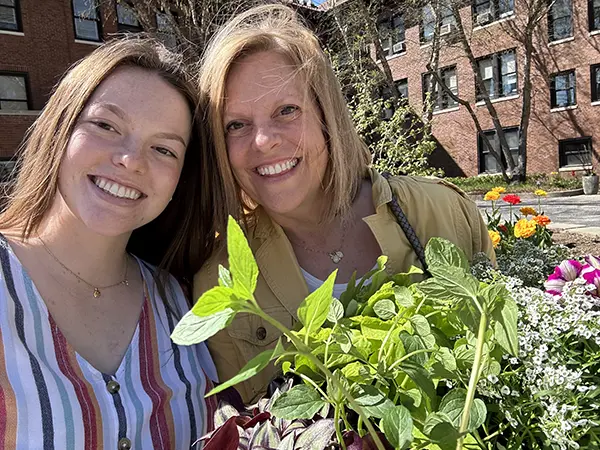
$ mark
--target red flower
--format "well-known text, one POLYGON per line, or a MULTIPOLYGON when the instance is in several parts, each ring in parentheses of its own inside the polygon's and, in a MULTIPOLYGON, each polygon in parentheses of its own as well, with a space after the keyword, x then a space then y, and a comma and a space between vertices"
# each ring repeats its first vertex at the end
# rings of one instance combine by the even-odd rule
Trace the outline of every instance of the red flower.
POLYGON ((512 194, 508 194, 503 197, 502 200, 513 205, 516 205, 522 202, 519 196, 517 195, 512 194))
POLYGON ((498 225, 497 229, 498 228, 501 231, 505 233, 508 233, 508 229, 505 225, 501 224, 503 225, 498 225))

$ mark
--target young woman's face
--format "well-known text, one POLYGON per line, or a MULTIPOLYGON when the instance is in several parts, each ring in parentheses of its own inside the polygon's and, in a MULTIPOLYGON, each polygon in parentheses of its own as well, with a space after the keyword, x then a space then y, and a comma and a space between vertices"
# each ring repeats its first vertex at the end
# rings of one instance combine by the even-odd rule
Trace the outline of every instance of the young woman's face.
POLYGON ((272 215, 294 215, 313 214, 319 210, 323 197, 322 181, 328 164, 328 152, 317 105, 309 93, 309 88, 285 58, 277 52, 270 51, 253 54, 242 59, 232 66, 226 85, 226 100, 224 114, 224 123, 229 160, 235 176, 244 191, 257 203, 261 205, 272 215))
POLYGON ((135 67, 120 67, 100 84, 81 113, 67 146, 59 171, 58 195, 62 196, 67 211, 86 226, 102 235, 115 236, 127 233, 153 220, 165 209, 175 190, 182 170, 186 149, 191 133, 191 112, 184 96, 154 72, 135 67))

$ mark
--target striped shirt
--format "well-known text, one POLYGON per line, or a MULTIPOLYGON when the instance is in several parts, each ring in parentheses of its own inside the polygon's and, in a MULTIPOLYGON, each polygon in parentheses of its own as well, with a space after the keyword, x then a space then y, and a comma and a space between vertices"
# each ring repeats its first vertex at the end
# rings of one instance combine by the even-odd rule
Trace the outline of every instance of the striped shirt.
MULTIPOLYGON (((102 374, 74 351, 56 325, 32 281, 5 239, 0 236, 0 449, 87 450, 167 449, 180 450, 193 448, 194 442, 212 428, 213 399, 204 400, 204 394, 213 387, 210 379, 216 379, 216 371, 205 344, 187 347, 176 346, 169 338, 177 320, 165 308, 153 282, 152 267, 138 259, 145 284, 145 298, 137 328, 120 366, 114 375, 102 374)), ((172 307, 181 315, 188 307, 178 284, 172 277, 167 288, 178 303, 172 307)))

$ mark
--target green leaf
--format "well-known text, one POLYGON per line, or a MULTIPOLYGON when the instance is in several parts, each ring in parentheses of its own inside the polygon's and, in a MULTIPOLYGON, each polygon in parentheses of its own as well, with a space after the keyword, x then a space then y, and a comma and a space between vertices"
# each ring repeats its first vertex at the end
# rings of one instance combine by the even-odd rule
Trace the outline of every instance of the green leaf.
POLYGON ((440 422, 430 431, 429 436, 432 442, 438 445, 441 450, 455 450, 457 443, 457 441, 460 435, 456 428, 447 422, 440 422))
POLYGON ((426 261, 429 268, 446 267, 451 267, 460 268, 467 272, 470 269, 468 261, 463 251, 458 247, 446 239, 435 237, 430 239, 426 247, 425 252, 426 261))
MULTIPOLYGON (((420 350, 425 349, 426 347, 421 337, 417 335, 411 335, 406 332, 401 332, 399 336, 404 346, 405 351, 407 355, 408 354, 420 350)), ((422 366, 427 362, 428 356, 424 353, 420 353, 410 357, 408 361, 413 361, 413 362, 422 366)))
POLYGON ((395 306, 393 301, 388 299, 383 299, 375 303, 373 307, 374 311, 379 318, 383 320, 388 320, 393 319, 396 315, 396 311, 395 306))
POLYGON ((201 296, 193 307, 191 311, 199 317, 205 317, 221 311, 227 308, 237 311, 242 307, 245 301, 241 301, 236 298, 232 289, 225 287, 217 286, 207 291, 201 296))
POLYGON ((304 326, 307 334, 309 334, 321 327, 327 318, 332 300, 332 295, 335 278, 338 270, 334 271, 320 287, 303 300, 297 311, 298 317, 300 321, 304 326))
POLYGON ((327 320, 333 323, 337 323, 341 319, 344 317, 344 307, 340 300, 334 297, 332 300, 329 311, 327 315, 327 320))
POLYGON ((449 267, 443 267, 431 268, 430 271, 433 277, 419 284, 418 287, 424 294, 434 299, 445 302, 449 300, 462 301, 470 301, 478 295, 479 283, 477 279, 460 268, 447 266, 449 267))
POLYGON ((406 373, 411 379, 423 392, 426 395, 431 399, 434 400, 436 396, 435 388, 433 383, 428 372, 421 365, 414 363, 410 361, 405 361, 400 367, 402 371, 406 373))
POLYGON ((431 329, 428 320, 423 316, 418 314, 411 317, 410 320, 415 332, 420 336, 427 336, 431 334, 431 329))
POLYGON ((403 406, 399 405, 388 411, 383 418, 382 423, 382 427, 386 438, 395 449, 405 448, 412 440, 412 433, 413 423, 411 415, 408 409, 403 406))
POLYGON ((374 317, 362 316, 356 316, 351 319, 353 322, 361 324, 360 325, 361 332, 364 337, 370 340, 376 340, 383 341, 388 332, 392 325, 391 323, 382 321, 382 320, 374 317))
POLYGON ((391 281, 383 284, 375 293, 371 295, 367 302, 368 305, 372 306, 380 300, 383 299, 389 298, 394 296, 393 282, 391 281))
POLYGON ((170 338, 178 345, 193 345, 205 341, 229 325, 235 316, 236 312, 230 308, 226 308, 225 310, 218 312, 206 317, 199 317, 190 310, 185 314, 176 326, 170 338))
POLYGON ((359 385, 354 388, 354 396, 357 404, 362 407, 363 411, 370 417, 383 418, 389 410, 394 409, 394 403, 376 387, 371 385, 359 385))
POLYGON ((357 301, 353 299, 351 299, 348 304, 346 308, 344 316, 347 317, 351 317, 355 315, 357 311, 359 306, 357 301))
MULTIPOLYGON (((462 416, 466 401, 466 391, 463 389, 454 389, 444 396, 439 405, 439 412, 444 413, 449 417, 453 425, 458 428, 460 425, 462 416)), ((467 429, 468 432, 472 432, 481 426, 484 422, 486 417, 487 411, 485 404, 481 399, 474 399, 469 416, 469 421, 467 429)))
POLYGON ((402 286, 394 286, 394 296, 396 303, 399 307, 410 308, 414 306, 414 300, 413 295, 409 288, 402 286))
POLYGON ((332 336, 336 344, 338 344, 343 353, 348 353, 352 347, 352 334, 350 330, 346 328, 339 328, 341 329, 336 329, 332 336))
POLYGON ((234 291, 242 298, 246 299, 250 299, 253 295, 257 283, 258 271, 258 267, 247 241, 241 228, 237 222, 230 215, 227 230, 227 242, 230 270, 233 280, 234 291))
POLYGON ((274 353, 274 349, 270 349, 260 353, 251 360, 242 368, 240 372, 229 380, 217 386, 204 396, 208 397, 244 381, 252 377, 264 369, 268 365, 272 358, 274 353))
POLYGON ((519 351, 517 326, 518 318, 518 308, 514 300, 507 296, 504 300, 504 306, 500 309, 497 308, 492 311, 492 316, 495 320, 494 327, 495 336, 498 343, 506 352, 514 356, 517 356, 519 351))
POLYGON ((450 350, 446 347, 440 347, 437 353, 435 353, 434 357, 443 367, 445 369, 450 372, 454 372, 457 368, 456 360, 454 356, 450 350))
POLYGON ((301 419, 312 419, 315 414, 326 404, 322 399, 318 392, 313 388, 306 385, 300 385, 292 387, 289 391, 282 394, 274 403, 270 412, 276 417, 288 420, 301 419))
POLYGON ((453 419, 446 413, 441 411, 437 411, 428 415, 423 426, 423 432, 428 436, 434 428, 441 423, 447 423, 453 427, 453 419))
POLYGON ((219 285, 223 287, 232 288, 233 288, 233 282, 232 280, 230 271, 226 268, 223 265, 219 264, 218 269, 218 277, 219 285))

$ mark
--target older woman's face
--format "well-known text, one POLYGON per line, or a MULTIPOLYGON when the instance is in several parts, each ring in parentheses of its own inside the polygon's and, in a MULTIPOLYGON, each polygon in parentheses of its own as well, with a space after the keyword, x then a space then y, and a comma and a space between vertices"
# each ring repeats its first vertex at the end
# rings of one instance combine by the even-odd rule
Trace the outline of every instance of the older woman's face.
POLYGON ((113 236, 128 233, 156 218, 166 207, 178 184, 191 131, 191 113, 185 97, 156 73, 136 67, 123 67, 118 69, 99 85, 78 118, 60 167, 58 190, 68 216, 74 217, 88 228, 102 235, 113 236))
POLYGON ((314 215, 324 200, 322 183, 328 162, 328 153, 318 109, 306 85, 285 57, 274 51, 257 53, 243 58, 233 65, 226 86, 226 100, 223 118, 229 159, 234 175, 244 191, 256 202, 264 207, 271 215, 296 216, 314 215))

